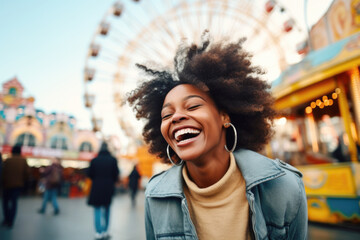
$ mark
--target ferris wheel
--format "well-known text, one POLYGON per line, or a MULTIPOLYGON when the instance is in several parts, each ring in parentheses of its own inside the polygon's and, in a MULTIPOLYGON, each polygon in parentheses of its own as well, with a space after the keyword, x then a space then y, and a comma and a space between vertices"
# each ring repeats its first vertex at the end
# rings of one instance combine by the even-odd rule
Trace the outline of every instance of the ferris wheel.
POLYGON ((285 67, 292 63, 300 61, 302 57, 298 54, 296 46, 306 39, 307 33, 299 25, 284 6, 279 1, 271 0, 133 0, 115 1, 104 15, 92 38, 86 58, 84 70, 85 105, 90 111, 94 131, 116 134, 118 127, 122 133, 129 137, 135 138, 139 136, 141 127, 135 118, 129 107, 121 105, 127 93, 136 87, 139 76, 139 70, 135 68, 135 63, 141 63, 171 67, 172 59, 179 43, 185 39, 190 43, 195 42, 199 43, 203 30, 208 29, 214 41, 221 39, 236 40, 246 36, 247 40, 244 45, 245 49, 253 54, 253 62, 267 71, 266 78, 270 81, 276 78, 285 67))

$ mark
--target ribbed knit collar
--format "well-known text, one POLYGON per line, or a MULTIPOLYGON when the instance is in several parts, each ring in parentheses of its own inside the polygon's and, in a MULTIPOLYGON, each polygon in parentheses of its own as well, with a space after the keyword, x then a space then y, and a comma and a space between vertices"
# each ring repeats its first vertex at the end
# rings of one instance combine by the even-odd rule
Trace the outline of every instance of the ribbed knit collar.
POLYGON ((212 185, 208 187, 204 188, 199 188, 194 182, 190 180, 185 167, 183 168, 182 173, 185 182, 193 199, 197 201, 203 202, 211 200, 212 201, 218 201, 226 198, 234 192, 240 185, 245 183, 240 171, 237 166, 235 159, 232 153, 230 153, 230 165, 227 171, 223 177, 219 181, 212 185))

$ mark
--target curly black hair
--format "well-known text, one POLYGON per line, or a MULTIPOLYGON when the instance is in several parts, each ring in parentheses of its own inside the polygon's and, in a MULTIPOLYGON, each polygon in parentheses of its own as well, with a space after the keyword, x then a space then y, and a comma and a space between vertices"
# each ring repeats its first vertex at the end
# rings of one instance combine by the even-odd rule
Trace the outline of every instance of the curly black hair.
MULTIPOLYGON (((272 123, 277 114, 273 107, 274 100, 269 90, 271 86, 260 77, 265 73, 261 68, 252 65, 251 60, 252 55, 244 50, 242 46, 245 39, 240 39, 237 43, 221 42, 211 44, 206 31, 200 46, 193 44, 189 46, 181 44, 174 58, 175 71, 166 70, 158 71, 139 64, 136 65, 146 72, 152 79, 145 81, 127 96, 127 100, 135 111, 137 119, 145 119, 145 125, 143 131, 144 140, 149 146, 149 152, 161 158, 164 162, 168 162, 166 152, 167 143, 160 132, 161 120, 161 111, 164 100, 169 91, 180 84, 192 84, 202 90, 207 92, 214 101, 218 109, 227 113, 237 130, 238 136, 236 149, 243 148, 259 152, 272 136, 272 123)), ((227 140, 228 146, 232 146, 233 140, 233 134, 227 134, 227 140)))

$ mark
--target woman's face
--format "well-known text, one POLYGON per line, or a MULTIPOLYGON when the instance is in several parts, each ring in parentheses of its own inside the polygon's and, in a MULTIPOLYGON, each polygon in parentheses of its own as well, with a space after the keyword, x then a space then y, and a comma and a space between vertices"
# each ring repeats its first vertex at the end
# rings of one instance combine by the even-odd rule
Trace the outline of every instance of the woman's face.
POLYGON ((199 159, 205 159, 210 158, 224 150, 225 140, 225 131, 223 127, 224 123, 229 122, 229 118, 227 114, 220 112, 215 105, 214 101, 203 91, 190 84, 183 84, 175 87, 168 93, 164 101, 161 113, 162 122, 161 125, 161 132, 163 136, 172 149, 176 152, 179 157, 185 161, 191 161, 199 159))

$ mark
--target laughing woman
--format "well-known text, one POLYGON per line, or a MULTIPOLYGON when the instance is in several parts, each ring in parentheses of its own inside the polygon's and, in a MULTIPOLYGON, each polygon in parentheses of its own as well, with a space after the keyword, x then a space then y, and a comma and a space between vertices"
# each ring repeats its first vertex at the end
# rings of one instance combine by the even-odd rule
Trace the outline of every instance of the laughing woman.
POLYGON ((202 240, 235 239, 307 239, 307 203, 300 172, 282 161, 270 159, 258 153, 270 139, 272 122, 276 114, 272 107, 273 100, 269 91, 269 85, 261 78, 262 70, 251 65, 251 56, 242 49, 243 39, 237 43, 218 43, 211 45, 206 32, 201 45, 181 46, 175 57, 175 71, 157 71, 142 65, 137 65, 150 75, 151 79, 144 82, 128 96, 128 101, 135 109, 137 118, 146 120, 143 132, 144 139, 150 145, 150 152, 157 155, 166 162, 170 162, 175 166, 153 177, 150 181, 146 190, 145 221, 147 239, 198 239, 202 240))

